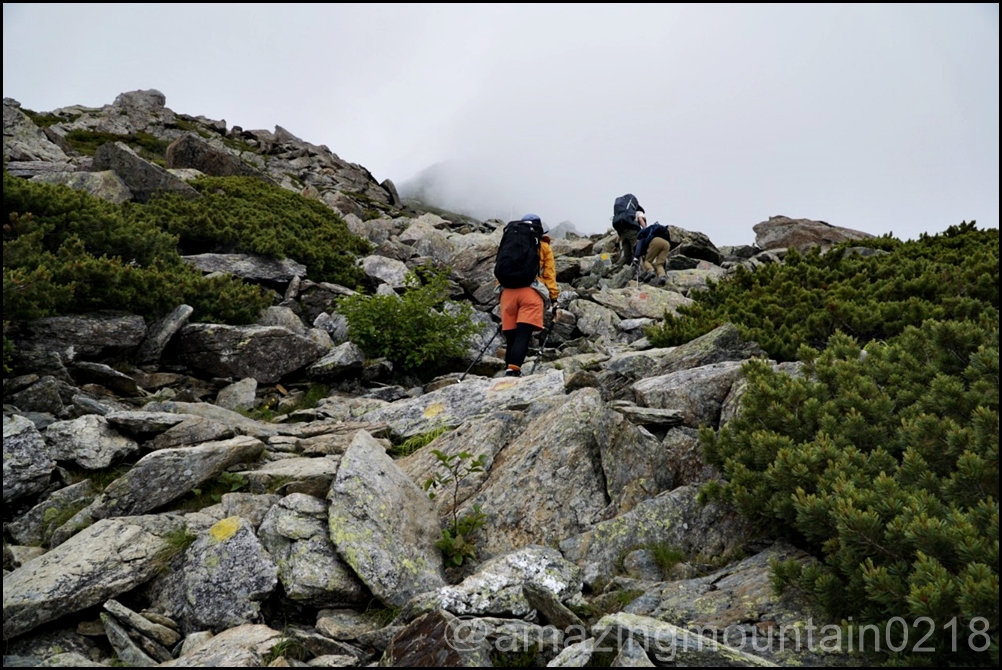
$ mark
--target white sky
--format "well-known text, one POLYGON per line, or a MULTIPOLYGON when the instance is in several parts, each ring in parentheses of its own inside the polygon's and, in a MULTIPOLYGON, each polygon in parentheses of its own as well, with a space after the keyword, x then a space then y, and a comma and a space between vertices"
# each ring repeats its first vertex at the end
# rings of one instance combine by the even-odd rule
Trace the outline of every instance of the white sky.
POLYGON ((434 163, 450 165, 446 205, 506 219, 533 212, 552 224, 569 219, 586 235, 608 229, 614 197, 632 191, 654 220, 705 233, 718 245, 751 244, 754 224, 779 214, 907 239, 973 218, 981 228, 999 226, 999 5, 401 4, 3 4, 3 94, 40 113, 75 104, 102 107, 124 91, 158 89, 174 112, 209 117, 249 129, 282 127, 400 185, 434 163))

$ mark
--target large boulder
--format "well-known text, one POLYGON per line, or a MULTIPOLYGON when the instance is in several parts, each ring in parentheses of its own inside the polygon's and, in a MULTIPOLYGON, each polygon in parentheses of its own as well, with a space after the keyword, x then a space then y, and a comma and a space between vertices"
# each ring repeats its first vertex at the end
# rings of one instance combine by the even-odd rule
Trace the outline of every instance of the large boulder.
POLYGON ((815 246, 827 247, 848 240, 861 240, 874 237, 873 235, 860 231, 834 226, 825 222, 806 219, 794 219, 784 216, 774 216, 753 226, 756 237, 756 245, 763 250, 795 248, 802 253, 815 246))

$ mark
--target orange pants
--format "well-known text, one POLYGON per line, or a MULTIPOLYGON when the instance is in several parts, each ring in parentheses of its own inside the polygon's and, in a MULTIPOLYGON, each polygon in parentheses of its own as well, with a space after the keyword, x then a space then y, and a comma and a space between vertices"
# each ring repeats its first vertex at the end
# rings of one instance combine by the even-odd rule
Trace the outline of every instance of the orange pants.
POLYGON ((502 323, 502 331, 514 330, 520 322, 534 326, 536 330, 542 330, 544 326, 544 302, 539 293, 532 286, 513 289, 503 289, 500 298, 500 311, 502 323))

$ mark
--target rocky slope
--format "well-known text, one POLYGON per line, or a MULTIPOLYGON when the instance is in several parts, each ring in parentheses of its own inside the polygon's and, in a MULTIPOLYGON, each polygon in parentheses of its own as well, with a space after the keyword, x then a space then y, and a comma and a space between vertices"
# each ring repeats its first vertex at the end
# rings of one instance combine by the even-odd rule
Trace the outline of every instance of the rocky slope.
POLYGON ((134 91, 99 109, 71 107, 29 117, 14 100, 4 100, 4 155, 10 173, 85 190, 112 201, 143 201, 159 188, 192 193, 186 181, 199 174, 257 176, 324 202, 377 248, 360 266, 380 292, 400 291, 406 271, 430 260, 451 268, 455 299, 472 302, 487 330, 468 352, 469 375, 460 370, 425 385, 393 385, 384 361, 367 361, 330 308, 347 287, 315 282, 298 262, 206 253, 187 260, 206 272, 225 272, 275 289, 275 302, 252 327, 189 323, 192 309, 184 304, 156 324, 128 314, 61 316, 29 323, 18 343, 18 371, 4 380, 4 665, 498 665, 744 665, 847 664, 847 658, 801 640, 801 631, 823 623, 793 596, 776 597, 768 584, 771 558, 808 558, 787 545, 759 545, 731 509, 696 502, 699 485, 718 475, 702 461, 696 430, 723 425, 740 410, 742 361, 764 354, 728 325, 675 349, 652 349, 642 330, 736 267, 781 262, 786 250, 868 236, 821 222, 776 217, 756 225, 757 247, 719 247, 700 232, 676 227, 666 283, 646 286, 610 263, 615 233, 553 240, 562 292, 552 334, 531 375, 499 379, 502 362, 488 340, 496 328, 491 272, 502 221, 477 221, 399 199, 393 184, 283 130, 249 130, 171 111, 158 91, 134 91), (449 567, 435 542, 453 513, 484 513, 475 560, 449 567), (422 486, 441 469, 433 450, 482 458, 483 470, 461 478, 457 491, 430 499, 422 486), (166 166, 145 159, 116 138, 152 137, 168 144, 166 166), (76 154, 65 138, 75 130, 108 134, 93 158, 76 154), (404 456, 393 446, 436 430, 445 430, 427 446, 404 456), (334 389, 313 407, 301 407, 311 382, 334 389), (275 410, 268 421, 248 417, 265 406, 275 410))

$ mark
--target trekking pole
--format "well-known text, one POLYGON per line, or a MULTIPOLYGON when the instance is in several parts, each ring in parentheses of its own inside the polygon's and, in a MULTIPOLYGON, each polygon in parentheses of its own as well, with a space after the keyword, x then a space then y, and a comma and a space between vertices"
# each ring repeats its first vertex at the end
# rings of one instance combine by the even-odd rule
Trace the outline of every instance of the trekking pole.
POLYGON ((497 336, 501 331, 500 323, 496 330, 488 342, 481 350, 476 358, 470 365, 460 378, 458 382, 462 382, 465 377, 470 371, 480 360, 488 348, 493 342, 497 336))
POLYGON ((557 306, 555 304, 552 309, 552 316, 549 328, 545 331, 544 336, 541 342, 537 356, 530 371, 530 375, 534 373, 542 357, 544 348, 549 336, 552 331, 555 324, 555 319, 557 310, 557 306))

